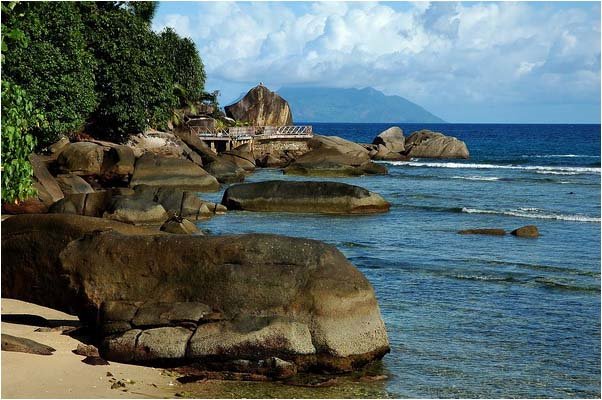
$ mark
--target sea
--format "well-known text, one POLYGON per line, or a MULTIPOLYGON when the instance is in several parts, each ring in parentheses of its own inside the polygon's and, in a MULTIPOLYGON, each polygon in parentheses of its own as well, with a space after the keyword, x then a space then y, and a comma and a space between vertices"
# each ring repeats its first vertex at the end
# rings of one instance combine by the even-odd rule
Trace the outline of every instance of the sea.
MULTIPOLYGON (((271 383, 237 383, 191 384, 185 389, 201 397, 272 397, 321 398, 330 397, 459 398, 601 398, 601 305, 600 298, 601 246, 601 129, 600 125, 432 124, 311 124, 315 133, 338 136, 357 142, 370 143, 377 134, 393 125, 401 126, 406 136, 419 129, 429 129, 459 138, 467 144, 471 155, 469 160, 415 159, 405 162, 385 162, 389 175, 326 179, 361 186, 380 194, 392 204, 389 214, 350 216, 232 211, 199 224, 200 229, 210 234, 272 233, 321 240, 337 247, 368 278, 375 290, 390 341, 391 352, 373 367, 374 373, 389 376, 385 381, 367 382, 343 376, 335 386, 310 388, 271 383), (508 231, 534 223, 542 234, 537 240, 506 236, 458 235, 457 230, 472 228, 502 228, 508 231)), ((279 169, 259 169, 245 180, 251 182, 276 179, 303 180, 322 178, 284 176, 279 169)), ((221 201, 222 192, 202 195, 206 200, 221 201)))

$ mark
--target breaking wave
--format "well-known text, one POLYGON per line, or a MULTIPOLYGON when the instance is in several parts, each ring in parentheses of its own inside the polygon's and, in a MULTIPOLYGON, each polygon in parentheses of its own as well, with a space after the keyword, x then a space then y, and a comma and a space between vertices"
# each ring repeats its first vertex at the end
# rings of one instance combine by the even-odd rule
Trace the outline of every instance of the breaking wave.
POLYGON ((540 173, 561 173, 584 174, 601 174, 601 168, 589 167, 550 166, 530 166, 510 165, 488 164, 471 163, 445 162, 427 162, 405 161, 386 161, 388 164, 401 166, 439 168, 470 169, 500 169, 515 170, 534 171, 540 173))
POLYGON ((463 207, 460 212, 474 214, 490 214, 505 215, 526 218, 559 220, 568 221, 601 223, 601 218, 576 214, 562 214, 546 212, 536 208, 521 208, 510 210, 492 210, 463 207))

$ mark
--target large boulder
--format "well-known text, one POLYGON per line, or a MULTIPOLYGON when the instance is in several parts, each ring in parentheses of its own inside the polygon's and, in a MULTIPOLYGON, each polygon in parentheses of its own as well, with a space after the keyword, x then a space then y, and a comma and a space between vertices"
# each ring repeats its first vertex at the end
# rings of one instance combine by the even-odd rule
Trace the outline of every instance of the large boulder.
POLYGON ((250 144, 246 143, 235 148, 229 151, 223 152, 221 155, 221 157, 233 163, 246 171, 250 172, 254 171, 256 162, 255 157, 250 144))
POLYGON ((372 143, 378 145, 382 145, 391 151, 399 153, 405 151, 405 138, 402 129, 396 126, 389 128, 378 135, 374 139, 372 143))
POLYGON ((390 204, 379 195, 360 187, 337 182, 297 181, 265 181, 263 182, 234 185, 228 188, 224 194, 222 202, 228 209, 238 210, 261 211, 306 212, 356 214, 385 212, 389 210, 390 204))
POLYGON ((198 197, 196 193, 171 187, 155 187, 143 185, 139 185, 134 188, 134 193, 131 197, 139 199, 148 202, 153 202, 161 205, 169 214, 192 219, 203 219, 212 217, 216 213, 221 213, 226 211, 224 206, 210 202, 205 201, 198 197))
POLYGON ((79 175, 96 175, 100 174, 103 161, 104 151, 102 147, 97 144, 89 142, 68 143, 58 156, 57 162, 61 171, 68 172, 79 175))
POLYGON ((289 166, 284 169, 284 174, 315 176, 335 177, 338 176, 359 176, 373 173, 378 170, 378 173, 387 173, 386 168, 380 169, 371 165, 370 156, 370 152, 362 146, 356 143, 334 136, 325 136, 315 135, 308 143, 310 151, 296 158, 289 166))
POLYGON ((103 339, 101 353, 110 360, 147 364, 169 360, 173 363, 223 362, 241 359, 255 360, 273 356, 295 364, 303 371, 318 368, 337 371, 352 370, 381 357, 389 351, 388 339, 373 289, 368 281, 335 247, 313 240, 270 235, 211 236, 152 234, 139 228, 105 220, 79 216, 49 214, 14 216, 2 223, 2 296, 18 299, 77 314, 84 323, 90 324, 103 339))
POLYGON ((531 238, 535 238, 539 237, 539 232, 537 226, 533 225, 528 225, 516 229, 511 232, 511 234, 518 237, 531 238))
POLYGON ((251 89, 239 102, 225 107, 225 111, 227 116, 239 121, 247 122, 255 126, 279 126, 292 125, 292 114, 288 103, 276 93, 271 91, 266 87, 261 84, 251 89))
POLYGON ((371 154, 372 160, 392 161, 396 161, 409 160, 409 157, 405 156, 400 153, 392 151, 388 148, 381 144, 378 144, 375 153, 371 154))
POLYGON ((113 195, 113 190, 109 189, 85 193, 74 193, 65 195, 65 197, 51 206, 49 212, 54 213, 75 214, 96 217, 102 217, 103 214, 110 205, 113 195))
POLYGON ((421 130, 411 134, 405 141, 405 154, 411 157, 424 158, 456 158, 469 159, 469 152, 465 143, 454 137, 446 136, 441 133, 428 130, 421 130))
POLYGON ((134 172, 130 184, 131 188, 137 185, 159 186, 166 187, 174 187, 196 191, 216 191, 220 188, 218 181, 199 166, 187 160, 161 157, 150 153, 146 153, 136 161, 134 172))
POLYGON ((56 177, 56 181, 60 188, 65 195, 83 193, 93 193, 94 191, 90 184, 79 176, 72 174, 60 174, 56 177))
POLYGON ((204 165, 208 164, 216 160, 218 156, 213 150, 195 134, 191 130, 187 129, 179 129, 174 132, 175 136, 177 137, 185 143, 194 151, 201 156, 204 165))
POLYGON ((205 170, 210 174, 216 178, 220 183, 233 183, 240 182, 244 181, 246 174, 245 170, 229 159, 225 157, 220 156, 216 160, 211 162, 205 166, 205 170))
POLYGON ((136 225, 160 225, 168 219, 169 217, 165 209, 161 204, 135 196, 116 196, 112 201, 107 210, 103 215, 104 218, 136 225))
POLYGON ((134 170, 134 165, 136 160, 133 149, 131 147, 123 145, 114 145, 105 153, 103 162, 102 171, 103 175, 108 178, 111 178, 115 176, 124 176, 133 174, 134 170))
POLYGON ((140 157, 145 154, 150 153, 160 157, 171 158, 179 158, 189 160, 200 166, 204 164, 199 154, 191 149, 186 143, 174 134, 160 131, 150 130, 143 133, 131 136, 126 144, 129 147, 133 150, 135 157, 140 157))
POLYGON ((32 166, 34 179, 34 186, 38 194, 38 198, 48 207, 65 197, 64 194, 55 178, 49 172, 43 159, 38 155, 33 153, 29 156, 29 160, 32 166))

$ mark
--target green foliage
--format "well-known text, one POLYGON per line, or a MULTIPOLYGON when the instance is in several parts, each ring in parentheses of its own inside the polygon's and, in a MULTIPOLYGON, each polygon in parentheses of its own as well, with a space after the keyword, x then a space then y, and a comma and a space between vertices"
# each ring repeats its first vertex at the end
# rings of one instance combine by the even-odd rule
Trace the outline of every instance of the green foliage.
POLYGON ((172 28, 166 28, 160 35, 163 54, 167 61, 166 67, 173 80, 173 87, 174 93, 178 98, 180 106, 185 106, 197 101, 201 100, 204 93, 204 84, 206 77, 203 64, 198 54, 195 44, 188 38, 179 37, 172 28))
POLYGON ((92 119, 94 133, 105 138, 118 141, 126 139, 129 134, 140 132, 149 126, 162 127, 171 115, 171 110, 177 106, 177 100, 173 93, 173 81, 162 50, 160 38, 150 30, 145 21, 120 8, 99 8, 95 5, 86 5, 91 9, 87 22, 87 34, 89 45, 97 61, 95 73, 96 79, 96 88, 101 102, 92 119))
POLYGON ((30 128, 38 125, 43 118, 42 114, 34 109, 33 105, 22 88, 8 81, 3 81, 1 90, 2 104, 1 144, 2 148, 2 200, 6 202, 14 202, 26 199, 36 194, 32 184, 33 169, 27 158, 33 152, 36 142, 33 136, 27 133, 30 128))
MULTIPOLYGON (((17 202, 35 195, 35 191, 32 186, 32 180, 33 170, 28 158, 34 147, 36 142, 34 138, 28 131, 33 126, 37 126, 43 120, 43 116, 40 112, 35 110, 32 103, 23 89, 9 81, 3 80, 1 87, 2 106, 1 111, 1 152, 2 172, 1 193, 2 201, 9 202, 17 202)), ((13 47, 22 47, 27 46, 28 42, 24 33, 16 28, 8 29, 2 23, 1 32, 2 63, 4 59, 4 53, 13 47)), ((12 13, 16 2, 2 3, 3 18, 12 13)))
POLYGON ((3 74, 25 90, 31 99, 36 109, 43 109, 46 121, 43 127, 33 129, 39 145, 43 147, 57 140, 61 134, 70 134, 81 129, 90 113, 95 109, 97 102, 94 90, 93 60, 86 48, 86 42, 82 33, 84 27, 76 4, 69 2, 23 2, 16 5, 3 30, 7 28, 13 37, 15 30, 27 38, 27 46, 12 46, 5 51, 5 62, 3 66, 3 74))
POLYGON ((118 141, 126 140, 129 134, 138 133, 150 126, 162 129, 173 114, 173 110, 184 105, 189 106, 202 98, 205 78, 204 68, 193 41, 179 37, 172 29, 158 35, 149 28, 158 4, 151 2, 99 1, 95 2, 44 2, 2 3, 3 17, 3 76, 24 89, 33 103, 33 107, 44 111, 45 123, 32 125, 28 128, 35 135, 39 147, 44 147, 57 139, 59 135, 79 132, 83 128, 97 137, 118 141), (6 46, 5 37, 29 45, 25 46, 6 46))

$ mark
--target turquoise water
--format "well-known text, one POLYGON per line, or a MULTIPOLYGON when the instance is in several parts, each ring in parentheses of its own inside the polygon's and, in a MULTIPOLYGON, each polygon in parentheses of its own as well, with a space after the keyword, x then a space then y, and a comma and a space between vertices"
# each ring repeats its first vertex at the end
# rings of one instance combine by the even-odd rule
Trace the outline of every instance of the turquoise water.
MULTIPOLYGON (((376 383, 347 383, 324 390, 297 388, 295 393, 282 386, 270 385, 268 392, 276 397, 374 397, 600 397, 600 125, 448 125, 444 124, 429 127, 465 140, 471 152, 471 160, 415 160, 388 164, 389 176, 330 179, 357 185, 382 194, 392 205, 390 213, 370 216, 333 216, 302 214, 231 212, 198 225, 211 234, 262 232, 319 239, 336 246, 366 275, 375 288, 391 344, 391 353, 384 357, 381 369, 391 379, 376 383), (509 230, 536 223, 542 236, 537 239, 458 235, 456 230, 481 227, 497 227, 509 230)), ((314 131, 367 143, 389 125, 377 124, 314 124, 314 131)), ((264 169, 248 177, 249 182, 273 179, 308 180, 282 175, 278 169, 264 169)), ((238 383, 222 394, 266 397, 265 392, 252 385, 243 390, 238 383)), ((407 133, 426 126, 400 125, 407 133)), ((202 197, 219 201, 223 192, 202 197)))

